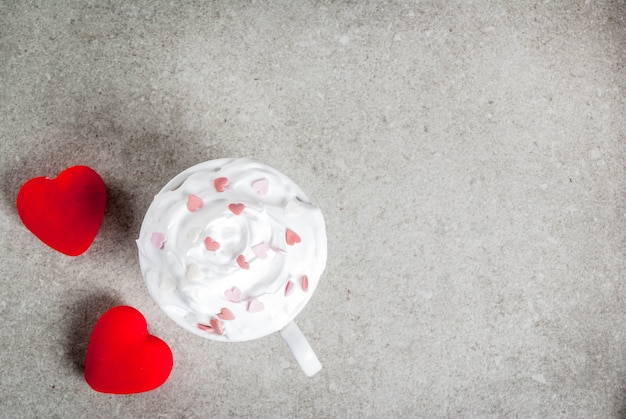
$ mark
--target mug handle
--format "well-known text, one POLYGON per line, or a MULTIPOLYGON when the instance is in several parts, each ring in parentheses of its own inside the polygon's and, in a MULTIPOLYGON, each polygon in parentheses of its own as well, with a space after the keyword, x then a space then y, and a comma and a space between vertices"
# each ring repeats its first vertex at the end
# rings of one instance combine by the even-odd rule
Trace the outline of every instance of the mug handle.
POLYGON ((322 369, 322 365, 304 335, 294 321, 292 321, 279 332, 291 350, 299 365, 307 376, 312 377, 322 369))

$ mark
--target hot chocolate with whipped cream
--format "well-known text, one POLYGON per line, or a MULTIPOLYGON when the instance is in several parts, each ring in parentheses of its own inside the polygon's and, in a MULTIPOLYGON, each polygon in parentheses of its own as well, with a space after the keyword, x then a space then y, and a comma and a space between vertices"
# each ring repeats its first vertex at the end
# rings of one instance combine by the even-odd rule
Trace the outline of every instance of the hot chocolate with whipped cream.
POLYGON ((282 329, 300 312, 312 296, 326 264, 327 242, 324 219, 320 210, 294 182, 276 169, 249 159, 219 159, 205 162, 189 168, 175 177, 156 195, 145 216, 137 243, 141 269, 149 291, 158 304, 176 323, 199 336, 222 341, 244 341, 261 337, 282 329))

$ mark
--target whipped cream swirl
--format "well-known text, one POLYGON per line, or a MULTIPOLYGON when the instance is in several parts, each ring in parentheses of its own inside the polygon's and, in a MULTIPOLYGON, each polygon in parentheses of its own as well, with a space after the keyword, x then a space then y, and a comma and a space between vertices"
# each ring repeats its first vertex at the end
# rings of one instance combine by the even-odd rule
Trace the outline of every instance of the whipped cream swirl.
POLYGON ((137 243, 141 269, 149 291, 160 307, 178 324, 199 336, 222 341, 243 341, 261 337, 281 329, 297 315, 311 298, 326 264, 327 244, 324 219, 319 208, 311 204, 304 192, 290 179, 276 169, 249 159, 220 159, 202 163, 186 170, 174 178, 156 195, 145 216, 137 243))

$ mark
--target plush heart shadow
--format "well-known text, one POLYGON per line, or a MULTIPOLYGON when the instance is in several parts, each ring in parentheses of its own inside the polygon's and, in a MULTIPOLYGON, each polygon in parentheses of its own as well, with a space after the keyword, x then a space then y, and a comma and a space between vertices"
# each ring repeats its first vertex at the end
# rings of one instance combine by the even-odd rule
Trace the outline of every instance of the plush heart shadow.
POLYGON ((88 345, 85 363, 85 378, 88 384, 95 390, 99 392, 117 394, 127 394, 138 393, 152 390, 162 385, 168 378, 173 367, 173 356, 170 348, 163 340, 149 334, 146 320, 142 314, 133 307, 125 306, 117 306, 104 313, 95 326, 88 345))
POLYGON ((20 218, 27 228, 44 243, 56 250, 70 256, 77 256, 85 252, 90 246, 95 238, 102 223, 106 207, 106 187, 100 176, 91 168, 84 166, 73 166, 63 171, 54 179, 43 177, 34 178, 25 183, 20 190, 17 197, 17 207, 20 218))

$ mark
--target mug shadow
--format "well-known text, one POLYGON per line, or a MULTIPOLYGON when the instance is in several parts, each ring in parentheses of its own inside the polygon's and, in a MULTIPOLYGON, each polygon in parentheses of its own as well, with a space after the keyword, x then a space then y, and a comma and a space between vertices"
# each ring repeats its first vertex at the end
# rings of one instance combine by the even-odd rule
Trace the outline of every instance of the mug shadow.
POLYGON ((66 342, 65 354, 67 362, 71 365, 75 374, 83 376, 84 372, 84 366, 86 354, 91 334, 99 318, 109 309, 116 306, 123 305, 122 301, 120 297, 103 290, 94 293, 78 299, 69 308, 67 314, 67 320, 66 342))

